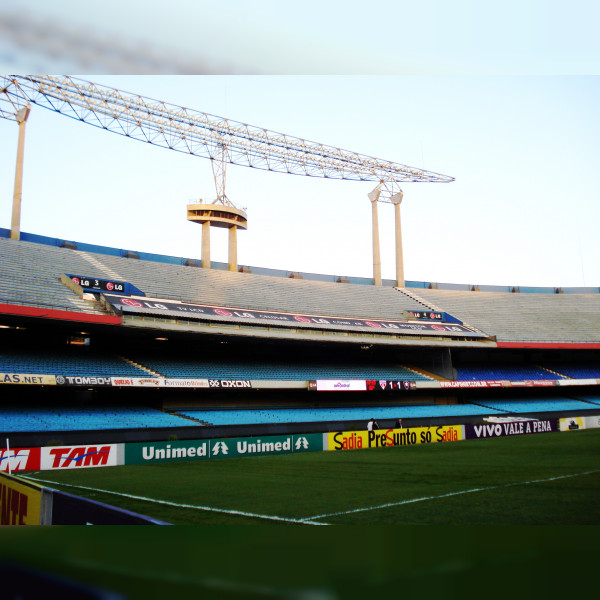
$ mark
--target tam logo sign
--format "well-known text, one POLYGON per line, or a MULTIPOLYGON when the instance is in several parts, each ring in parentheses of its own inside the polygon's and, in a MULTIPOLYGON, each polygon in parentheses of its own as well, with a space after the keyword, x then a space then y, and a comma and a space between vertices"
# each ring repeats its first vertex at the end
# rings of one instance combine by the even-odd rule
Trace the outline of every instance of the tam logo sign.
POLYGON ((10 467, 10 472, 40 470, 40 452, 39 448, 17 448, 9 450, 0 450, 0 471, 8 472, 10 467))
POLYGON ((41 470, 67 469, 78 468, 112 466, 118 465, 117 456, 117 444, 100 446, 79 446, 42 448, 41 465, 41 470))

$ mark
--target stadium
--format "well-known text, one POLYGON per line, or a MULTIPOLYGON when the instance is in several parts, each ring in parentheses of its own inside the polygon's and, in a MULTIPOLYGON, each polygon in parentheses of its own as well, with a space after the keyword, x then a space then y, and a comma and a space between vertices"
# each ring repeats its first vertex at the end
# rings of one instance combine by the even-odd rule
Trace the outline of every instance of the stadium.
MULTIPOLYGON (((401 257, 399 173, 357 155, 352 160, 370 163, 368 175, 339 163, 313 163, 310 168, 378 184, 371 200, 373 212, 373 278, 341 276, 238 264, 236 231, 245 228, 245 212, 227 202, 223 164, 250 156, 222 141, 210 148, 217 191, 216 203, 188 205, 188 220, 202 224, 202 257, 159 254, 126 247, 115 247, 24 232, 15 226, 0 229, 0 354, 2 470, 23 474, 52 492, 52 520, 43 523, 119 522, 147 518, 152 522, 190 524, 279 522, 295 525, 433 523, 599 523, 595 494, 598 484, 597 430, 600 424, 600 288, 470 285, 404 280, 401 257), (379 200, 397 207, 396 279, 381 277, 376 209, 379 200), (409 483, 394 480, 383 493, 369 488, 363 469, 378 480, 395 468, 417 463, 422 477, 409 483), (210 227, 229 229, 228 263, 210 260, 210 227), (477 501, 464 506, 483 489, 483 495, 504 492, 495 512, 477 501), (435 515, 413 502, 449 498, 435 515), (460 462, 463 475, 449 481, 447 472, 460 462), (253 496, 255 481, 263 481, 269 492, 253 496), (94 497, 78 517, 78 497, 94 497), (159 480, 173 493, 156 492, 159 480), (117 514, 103 512, 108 505, 121 507, 117 514), (304 492, 290 492, 293 479, 304 492), (523 497, 530 494, 527 510, 522 510, 523 497), (199 488, 190 482, 201 472, 199 488), (372 418, 377 428, 366 430, 372 418)), ((33 79, 20 83, 27 101, 43 105, 52 94, 33 79)), ((299 142, 286 141, 288 154, 260 167, 266 170, 288 169, 299 142)), ((12 506, 3 510, 3 524, 14 524, 29 517, 12 506)), ((409 180, 441 181, 445 175, 408 170, 409 180)), ((67 105, 75 96, 60 98, 67 105)))

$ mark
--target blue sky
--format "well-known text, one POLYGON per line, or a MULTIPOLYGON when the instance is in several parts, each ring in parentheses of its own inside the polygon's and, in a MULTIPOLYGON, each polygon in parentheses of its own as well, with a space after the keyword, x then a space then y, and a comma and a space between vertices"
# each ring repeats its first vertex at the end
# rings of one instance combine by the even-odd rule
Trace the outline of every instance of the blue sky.
MULTIPOLYGON (((92 31, 124 32, 137 16, 138 25, 130 35, 201 55, 209 50, 244 71, 276 71, 273 61, 280 61, 282 75, 131 76, 90 73, 81 77, 176 104, 455 177, 452 184, 406 184, 402 208, 406 279, 483 284, 570 286, 600 286, 600 245, 596 231, 600 213, 595 173, 599 162, 600 43, 593 31, 599 10, 576 0, 567 12, 559 2, 507 2, 500 13, 491 3, 418 3, 360 3, 306 2, 301 6, 264 0, 220 3, 219 7, 173 1, 161 20, 138 1, 121 6, 119 19, 111 18, 110 0, 88 25, 92 31)), ((184 220, 188 200, 215 198, 209 161, 149 146, 89 127, 36 107, 28 122, 22 230, 36 233, 141 250, 196 257, 200 252, 200 228, 184 220)), ((371 276, 370 206, 367 197, 372 184, 321 180, 229 168, 227 192, 233 202, 248 209, 249 229, 239 234, 239 264, 357 276, 371 276)), ((1 120, 0 133, 0 226, 9 227, 17 133, 16 124, 1 120)), ((392 208, 384 204, 380 209, 383 277, 394 278, 392 208)), ((64 23, 84 21, 72 2, 42 3, 23 1, 37 16, 63 11, 64 23)), ((26 72, 38 58, 22 53, 20 65, 6 58, 2 70, 26 72)), ((227 260, 225 231, 213 234, 213 260, 227 260)), ((69 71, 68 65, 59 61, 52 72, 69 71)))

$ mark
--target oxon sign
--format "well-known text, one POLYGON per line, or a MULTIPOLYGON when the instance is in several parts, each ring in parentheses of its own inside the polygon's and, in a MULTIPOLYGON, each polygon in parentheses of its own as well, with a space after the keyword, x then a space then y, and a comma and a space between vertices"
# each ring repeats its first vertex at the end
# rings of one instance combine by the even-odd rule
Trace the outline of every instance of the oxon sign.
POLYGON ((40 449, 41 453, 41 470, 70 469, 97 467, 104 467, 122 465, 123 459, 122 444, 111 444, 99 445, 64 446, 56 447, 44 447, 40 449))
POLYGON ((208 382, 208 387, 213 388, 227 389, 238 388, 252 388, 252 384, 250 380, 225 380, 209 379, 208 382))
POLYGON ((463 425, 451 425, 453 426, 420 427, 401 429, 386 429, 371 431, 333 432, 326 434, 325 449, 330 451, 343 450, 350 450, 385 447, 400 446, 457 441, 464 440, 463 425))
POLYGON ((558 419, 547 419, 545 420, 517 420, 509 422, 497 423, 490 423, 475 425, 470 424, 464 425, 466 439, 476 439, 508 436, 521 435, 559 431, 558 419))
POLYGON ((125 445, 125 464, 140 464, 152 462, 165 462, 228 458, 248 456, 287 454, 323 450, 323 434, 301 434, 297 435, 242 438, 213 439, 171 442, 141 443, 130 443, 125 445))

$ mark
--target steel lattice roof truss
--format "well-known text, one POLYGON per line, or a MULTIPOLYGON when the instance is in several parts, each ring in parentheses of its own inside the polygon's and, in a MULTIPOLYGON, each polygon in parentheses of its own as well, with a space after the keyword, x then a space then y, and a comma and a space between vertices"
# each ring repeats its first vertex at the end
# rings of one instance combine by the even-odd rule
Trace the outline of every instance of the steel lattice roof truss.
POLYGON ((67 76, 43 76, 13 76, 0 78, 0 117, 14 120, 18 107, 32 103, 97 127, 143 142, 216 161, 274 172, 334 179, 378 182, 383 190, 379 200, 385 201, 400 190, 400 182, 453 182, 454 178, 444 175, 310 141, 191 109, 170 104, 67 76))

